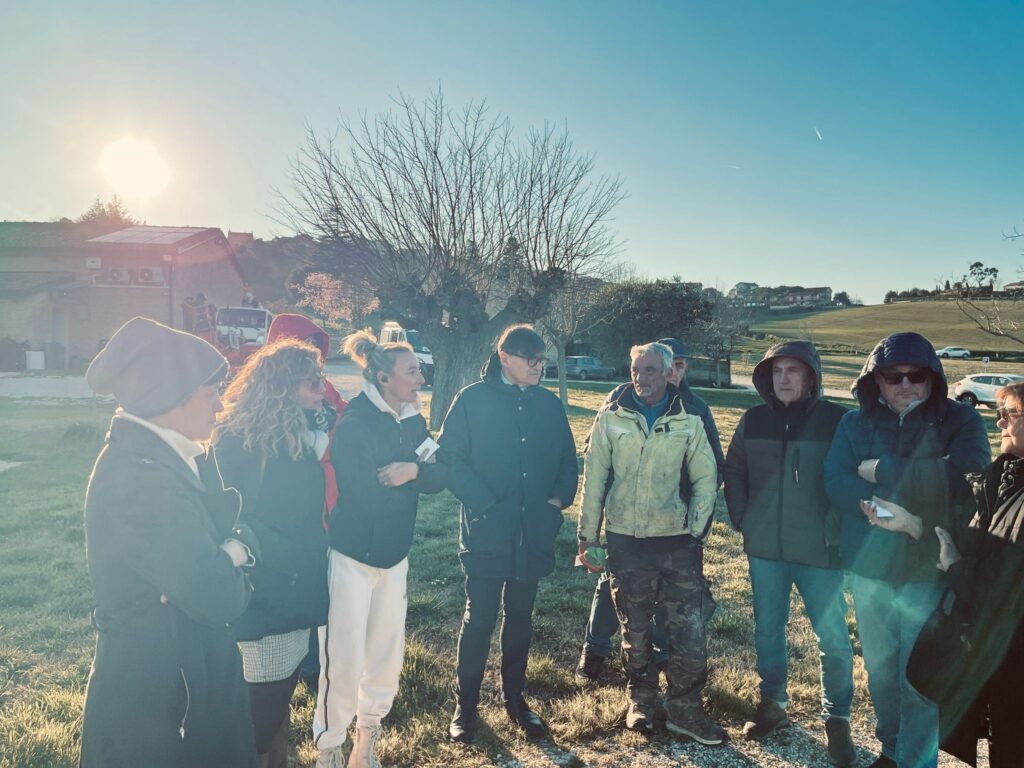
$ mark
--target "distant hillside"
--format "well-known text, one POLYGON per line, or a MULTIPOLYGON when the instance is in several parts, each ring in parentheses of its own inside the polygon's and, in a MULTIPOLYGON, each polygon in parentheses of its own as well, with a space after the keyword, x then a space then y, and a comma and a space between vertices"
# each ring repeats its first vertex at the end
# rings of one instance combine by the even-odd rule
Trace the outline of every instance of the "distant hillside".
MULTIPOLYGON (((961 346, 981 350, 1003 351, 1021 353, 1024 349, 1012 341, 983 333, 959 312, 953 301, 910 301, 836 310, 826 310, 802 315, 796 318, 765 316, 752 325, 752 332, 786 338, 809 338, 824 349, 830 346, 850 346, 867 353, 881 337, 903 330, 919 332, 931 340, 937 349, 946 346, 961 346)), ((1010 317, 1024 324, 1024 304, 1013 305, 1005 302, 1010 317)), ((758 342, 752 342, 751 347, 758 346, 758 342)))

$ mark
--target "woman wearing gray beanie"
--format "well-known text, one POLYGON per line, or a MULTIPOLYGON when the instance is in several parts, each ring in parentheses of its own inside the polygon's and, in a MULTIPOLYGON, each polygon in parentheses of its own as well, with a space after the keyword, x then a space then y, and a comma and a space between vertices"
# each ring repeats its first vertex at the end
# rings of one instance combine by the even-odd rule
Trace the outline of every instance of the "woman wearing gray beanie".
POLYGON ((86 547, 95 596, 93 623, 99 635, 86 696, 80 763, 83 768, 133 766, 254 767, 256 760, 248 698, 233 632, 227 625, 244 613, 251 591, 244 567, 254 564, 259 550, 252 533, 236 526, 240 503, 237 491, 224 489, 214 456, 200 442, 208 439, 220 408, 219 388, 228 363, 208 342, 147 319, 134 318, 119 329, 89 367, 85 378, 95 393, 113 395, 119 404, 88 485, 85 509, 86 547))

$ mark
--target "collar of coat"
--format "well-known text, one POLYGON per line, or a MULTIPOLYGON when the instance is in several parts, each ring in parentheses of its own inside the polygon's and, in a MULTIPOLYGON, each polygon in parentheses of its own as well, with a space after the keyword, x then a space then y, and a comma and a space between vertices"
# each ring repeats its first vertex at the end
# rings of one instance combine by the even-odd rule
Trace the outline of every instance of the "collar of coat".
MULTIPOLYGON (((636 406, 634 399, 635 387, 630 383, 623 386, 622 390, 611 403, 608 410, 612 412, 623 410, 641 417, 643 416, 636 406)), ((664 412, 658 417, 671 416, 685 414, 685 410, 679 390, 673 384, 668 384, 666 392, 668 396, 668 403, 664 412)))
MULTIPOLYGON (((176 450, 154 431, 134 418, 127 418, 121 414, 114 414, 106 439, 107 444, 147 463, 157 463, 167 468, 198 490, 205 490, 207 486, 205 479, 206 475, 211 472, 216 473, 219 480, 219 472, 211 453, 205 448, 193 457, 198 471, 193 471, 176 450)), ((217 485, 211 482, 211 486, 217 485)))

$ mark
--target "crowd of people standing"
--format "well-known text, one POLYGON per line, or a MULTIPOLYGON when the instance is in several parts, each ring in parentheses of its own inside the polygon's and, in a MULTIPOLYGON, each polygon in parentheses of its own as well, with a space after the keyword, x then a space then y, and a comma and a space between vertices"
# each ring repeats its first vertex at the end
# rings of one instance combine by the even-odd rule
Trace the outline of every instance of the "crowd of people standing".
MULTIPOLYGON (((211 344, 140 317, 122 326, 91 364, 86 380, 96 392, 114 395, 119 406, 90 480, 86 501, 86 540, 96 603, 97 648, 87 692, 81 755, 82 766, 287 766, 290 700, 310 654, 319 662, 314 737, 320 767, 376 767, 381 725, 398 693, 404 653, 408 564, 420 495, 449 489, 461 504, 458 555, 465 574, 465 609, 458 637, 450 740, 473 741, 489 647, 500 611, 501 694, 508 717, 528 738, 543 738, 546 726, 527 698, 526 675, 538 582, 555 570, 555 540, 580 485, 576 445, 561 401, 540 384, 546 344, 529 325, 511 326, 499 337, 478 381, 457 393, 435 442, 420 411, 421 370, 411 347, 356 332, 343 347, 363 372, 362 391, 347 404, 324 377, 328 335, 305 317, 277 317, 267 345, 249 359, 221 396, 228 364, 211 344)), ((858 407, 850 410, 822 398, 821 360, 811 342, 786 342, 768 350, 752 377, 762 402, 744 413, 724 452, 711 410, 686 384, 687 350, 677 338, 639 344, 630 351, 630 381, 615 388, 598 411, 585 444, 577 564, 600 573, 576 676, 583 684, 599 680, 618 630, 628 698, 626 728, 650 735, 662 718, 669 733, 714 747, 729 737, 704 707, 708 627, 716 605, 703 569, 704 547, 723 482, 730 523, 742 534, 751 584, 760 700, 742 735, 759 740, 787 725, 787 626, 792 588, 797 587, 820 648, 821 712, 830 763, 858 764, 849 724, 854 701, 853 658, 844 585, 852 596, 881 750, 871 768, 936 767, 940 748, 975 761, 978 736, 989 737, 992 768, 1024 765, 1024 742, 1009 701, 1024 673, 1024 557, 1016 543, 1024 522, 1024 384, 999 392, 1000 456, 992 463, 985 426, 975 410, 948 399, 945 372, 929 341, 916 333, 895 333, 877 343, 853 388, 858 407), (924 697, 907 678, 907 665, 921 630, 951 595, 981 654, 942 696, 924 697)))

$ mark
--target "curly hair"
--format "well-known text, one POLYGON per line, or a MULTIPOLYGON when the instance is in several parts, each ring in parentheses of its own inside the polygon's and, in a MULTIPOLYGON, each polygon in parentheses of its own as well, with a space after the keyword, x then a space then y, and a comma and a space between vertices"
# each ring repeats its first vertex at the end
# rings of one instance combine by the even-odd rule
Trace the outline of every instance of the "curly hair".
POLYGON ((366 380, 376 384, 378 372, 390 375, 394 372, 397 356, 403 353, 414 353, 412 348, 407 342, 393 342, 379 345, 372 335, 365 331, 359 331, 344 337, 342 344, 342 350, 346 354, 363 369, 363 375, 366 380))
POLYGON ((304 449, 303 436, 308 428, 306 416, 295 395, 300 383, 323 376, 321 352, 309 343, 292 339, 282 339, 266 345, 248 359, 223 396, 224 408, 215 431, 214 443, 227 433, 242 437, 245 450, 257 453, 265 459, 277 456, 282 449, 292 460, 300 459, 304 449))

